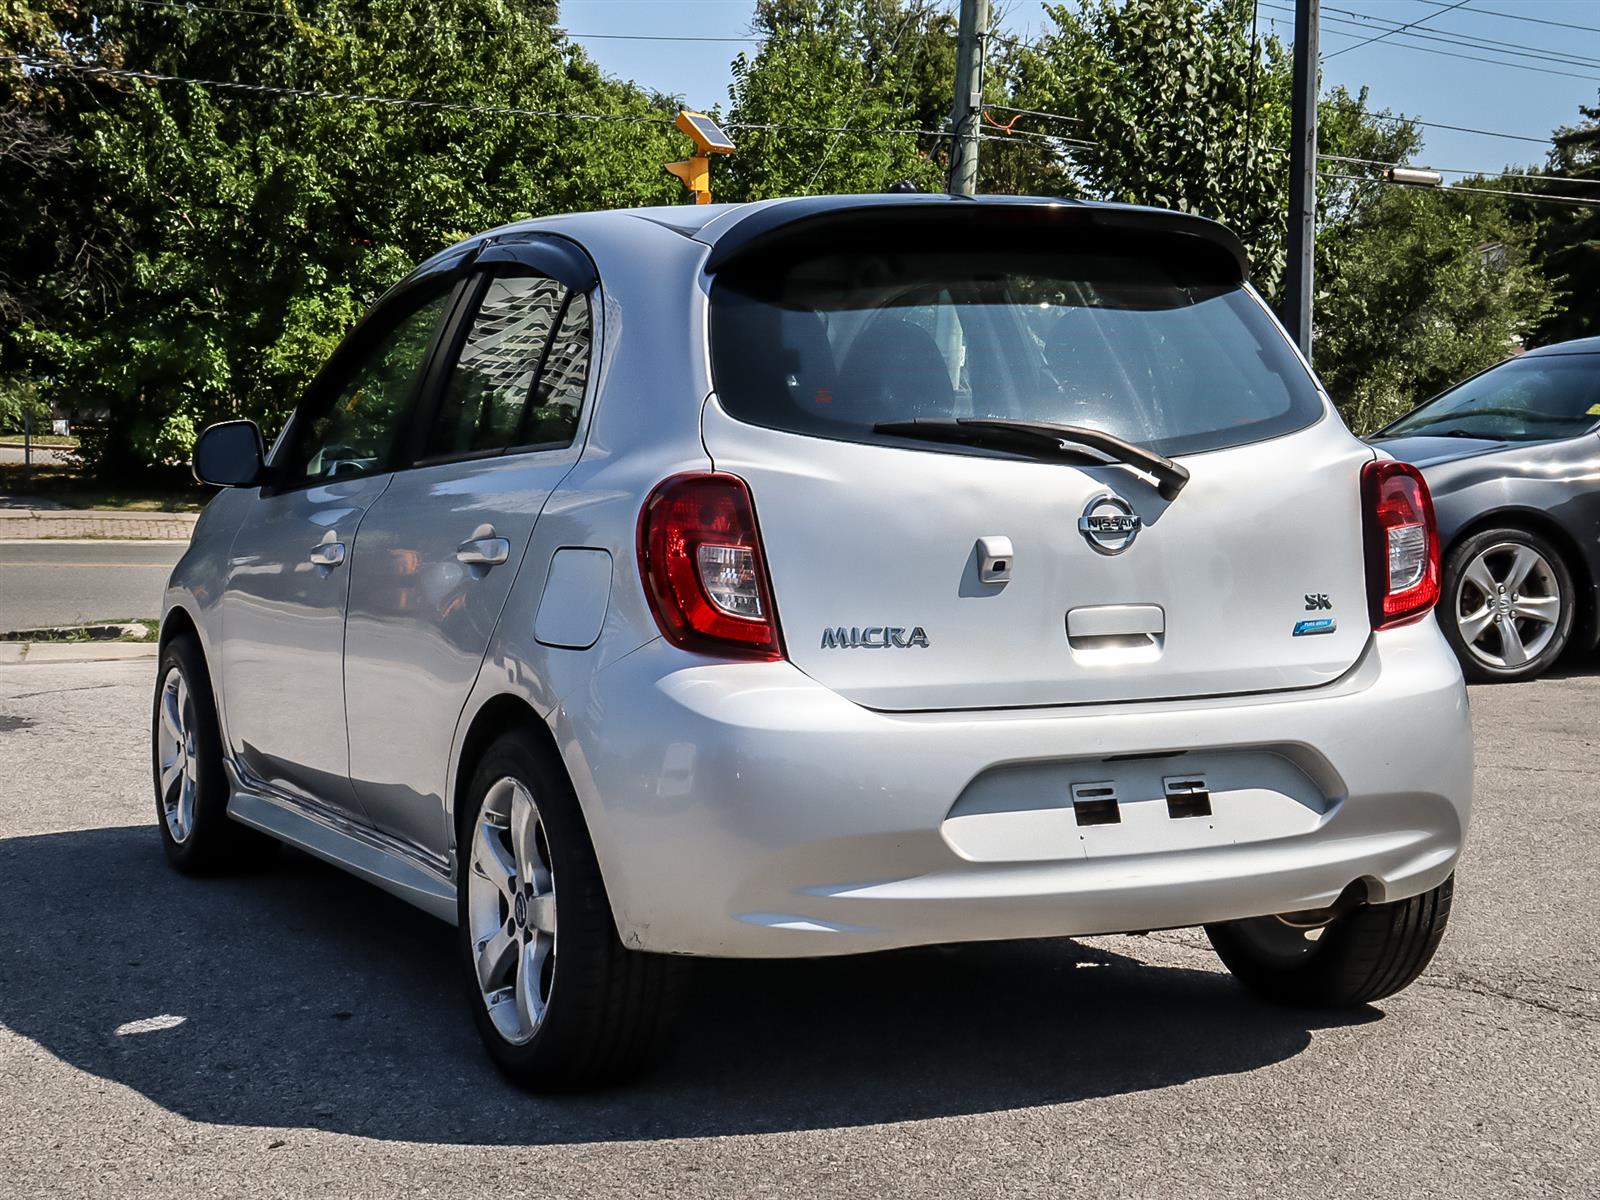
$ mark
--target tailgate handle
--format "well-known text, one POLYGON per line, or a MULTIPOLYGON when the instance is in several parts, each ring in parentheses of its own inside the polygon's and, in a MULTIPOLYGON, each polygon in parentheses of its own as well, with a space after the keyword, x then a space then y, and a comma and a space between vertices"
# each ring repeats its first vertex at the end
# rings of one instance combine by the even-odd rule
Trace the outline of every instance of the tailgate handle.
POLYGON ((1160 605, 1144 604, 1122 604, 1079 607, 1069 610, 1066 616, 1067 634, 1070 640, 1133 637, 1141 635, 1160 636, 1165 632, 1164 610, 1160 605))

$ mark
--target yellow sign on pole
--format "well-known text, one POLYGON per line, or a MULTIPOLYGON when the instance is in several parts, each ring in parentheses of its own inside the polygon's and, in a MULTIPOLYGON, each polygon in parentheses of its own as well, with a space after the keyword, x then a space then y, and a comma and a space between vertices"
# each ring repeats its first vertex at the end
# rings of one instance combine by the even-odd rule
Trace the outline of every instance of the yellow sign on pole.
POLYGON ((712 202, 709 177, 709 154, 732 154, 735 147, 730 137, 706 114, 682 109, 676 118, 675 127, 690 137, 700 153, 688 159, 666 164, 665 169, 683 182, 686 188, 692 192, 697 204, 707 204, 712 202))

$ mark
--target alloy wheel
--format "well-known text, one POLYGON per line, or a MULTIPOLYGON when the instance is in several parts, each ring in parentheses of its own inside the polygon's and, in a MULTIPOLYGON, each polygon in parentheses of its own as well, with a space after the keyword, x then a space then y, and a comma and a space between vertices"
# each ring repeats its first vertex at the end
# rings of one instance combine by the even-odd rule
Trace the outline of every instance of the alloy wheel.
POLYGON ((174 842, 182 844, 188 838, 194 827, 199 770, 194 706, 187 683, 180 668, 173 666, 167 672, 161 687, 157 741, 160 798, 167 829, 174 842))
POLYGON ((1508 541, 1492 544, 1474 557, 1463 572, 1454 596, 1454 614, 1463 644, 1474 657, 1491 668, 1510 669, 1522 667, 1540 655, 1555 637, 1561 617, 1561 598, 1555 570, 1540 552, 1521 542, 1508 541))
POLYGON ((548 842, 539 810, 526 785, 509 775, 498 780, 486 793, 474 830, 467 874, 469 931, 479 991, 496 1030, 510 1044, 525 1044, 537 1033, 547 1011, 556 965, 556 891, 548 842))

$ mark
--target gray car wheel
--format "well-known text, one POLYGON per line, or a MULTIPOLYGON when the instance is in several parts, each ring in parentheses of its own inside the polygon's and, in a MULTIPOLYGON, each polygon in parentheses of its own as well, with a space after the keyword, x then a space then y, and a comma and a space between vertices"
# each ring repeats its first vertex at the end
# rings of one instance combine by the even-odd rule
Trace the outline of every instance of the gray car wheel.
POLYGON ((1508 682, 1533 678, 1548 669, 1563 652, 1572 634, 1575 589, 1561 553, 1542 537, 1524 529, 1502 528, 1482 531, 1457 544, 1446 558, 1440 620, 1468 678, 1478 682, 1508 682))
POLYGON ((461 954, 474 1018, 490 1056, 515 1083, 542 1091, 584 1088, 615 1080, 636 1071, 655 1049, 673 1011, 679 963, 664 956, 627 950, 620 942, 588 830, 571 785, 553 752, 528 735, 514 733, 501 736, 483 753, 462 802, 458 904, 461 954))
POLYGON ((205 659, 194 637, 182 634, 171 639, 160 654, 151 725, 152 765, 157 819, 164 850, 171 864, 184 873, 201 874, 255 866, 279 847, 279 842, 233 821, 227 814, 229 788, 223 764, 222 738, 205 659))

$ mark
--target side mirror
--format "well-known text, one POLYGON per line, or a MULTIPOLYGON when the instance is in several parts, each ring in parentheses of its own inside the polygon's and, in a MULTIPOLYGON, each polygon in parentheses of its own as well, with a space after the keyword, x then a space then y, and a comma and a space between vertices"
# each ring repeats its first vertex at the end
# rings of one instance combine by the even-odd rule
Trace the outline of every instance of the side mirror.
POLYGON ((211 425, 204 430, 195 444, 192 466, 194 476, 201 483, 222 487, 250 487, 261 483, 265 472, 265 450, 263 438, 257 425, 251 420, 234 420, 211 425))

